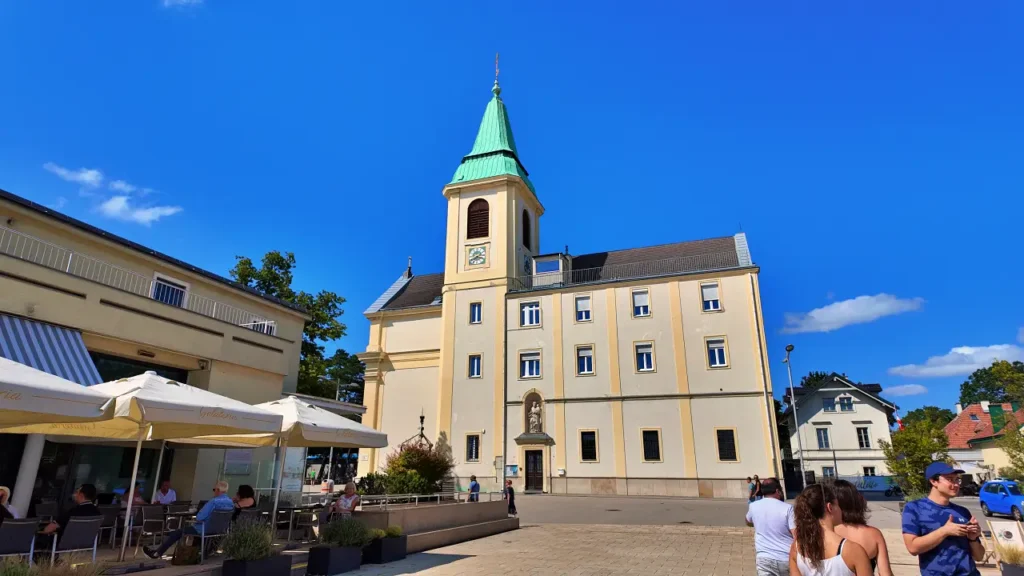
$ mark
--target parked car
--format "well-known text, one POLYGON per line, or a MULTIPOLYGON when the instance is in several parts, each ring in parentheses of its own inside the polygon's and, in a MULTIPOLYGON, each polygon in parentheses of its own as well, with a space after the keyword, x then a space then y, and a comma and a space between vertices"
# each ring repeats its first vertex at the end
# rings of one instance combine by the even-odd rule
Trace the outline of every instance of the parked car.
POLYGON ((1018 521, 1024 521, 1024 495, 1016 481, 1008 480, 998 480, 984 483, 981 487, 979 498, 982 511, 985 516, 996 514, 1010 515, 1018 521))
POLYGON ((964 496, 980 496, 981 487, 971 478, 967 475, 963 475, 959 495, 964 496))

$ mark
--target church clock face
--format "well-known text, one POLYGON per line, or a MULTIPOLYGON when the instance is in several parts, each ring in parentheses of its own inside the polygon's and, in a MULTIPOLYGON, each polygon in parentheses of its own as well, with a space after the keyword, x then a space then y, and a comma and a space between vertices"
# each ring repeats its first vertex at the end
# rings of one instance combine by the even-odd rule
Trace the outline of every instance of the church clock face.
POLYGON ((468 265, 473 266, 480 266, 486 264, 487 259, 486 248, 485 246, 475 246, 468 249, 468 265))

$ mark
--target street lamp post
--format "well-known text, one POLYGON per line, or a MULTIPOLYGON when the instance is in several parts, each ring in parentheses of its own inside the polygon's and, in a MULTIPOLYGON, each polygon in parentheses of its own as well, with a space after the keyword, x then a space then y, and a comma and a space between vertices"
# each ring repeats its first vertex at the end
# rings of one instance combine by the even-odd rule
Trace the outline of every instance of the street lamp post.
POLYGON ((797 401, 794 388, 790 358, 790 354, 794 349, 794 345, 790 344, 785 347, 786 353, 786 357, 784 360, 787 366, 790 390, 790 399, 796 428, 796 432, 799 454, 798 460, 801 474, 800 479, 800 486, 803 487, 806 481, 806 475, 804 470, 803 459, 802 434, 799 429, 800 425, 797 410, 797 401))

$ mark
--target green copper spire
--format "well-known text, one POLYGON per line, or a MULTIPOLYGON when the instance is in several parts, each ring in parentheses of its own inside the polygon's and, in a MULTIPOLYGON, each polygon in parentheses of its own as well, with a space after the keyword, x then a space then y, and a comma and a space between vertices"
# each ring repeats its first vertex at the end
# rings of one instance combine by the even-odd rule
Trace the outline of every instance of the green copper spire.
POLYGON ((517 176, 523 180, 532 192, 536 192, 525 168, 519 160, 507 110, 500 96, 501 89, 498 83, 497 68, 495 82, 492 89, 493 97, 487 106, 473 147, 470 153, 464 157, 450 184, 456 184, 503 175, 517 176))

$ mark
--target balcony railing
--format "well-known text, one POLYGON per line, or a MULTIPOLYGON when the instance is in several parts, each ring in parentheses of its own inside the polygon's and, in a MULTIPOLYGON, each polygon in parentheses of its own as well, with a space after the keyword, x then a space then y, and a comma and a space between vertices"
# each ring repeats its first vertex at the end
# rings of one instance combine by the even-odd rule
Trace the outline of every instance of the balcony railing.
POLYGON ((510 286, 511 291, 525 291, 613 281, 712 271, 738 267, 736 251, 727 251, 634 263, 613 265, 596 268, 590 268, 537 273, 533 275, 512 279, 510 286))
POLYGON ((0 254, 13 257, 147 298, 269 335, 276 334, 276 322, 253 313, 194 293, 185 287, 158 277, 154 279, 25 234, 0 226, 0 254))

